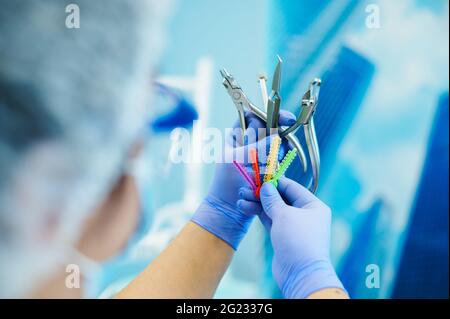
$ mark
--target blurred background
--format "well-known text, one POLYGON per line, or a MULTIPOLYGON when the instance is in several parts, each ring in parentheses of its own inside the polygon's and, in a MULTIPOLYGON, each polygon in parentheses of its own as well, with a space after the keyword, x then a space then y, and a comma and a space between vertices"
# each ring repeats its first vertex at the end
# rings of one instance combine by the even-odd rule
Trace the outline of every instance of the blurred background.
MULTIPOLYGON (((168 160, 173 132, 164 128, 164 121, 178 123, 195 109, 201 122, 192 129, 194 142, 202 127, 229 128, 238 116, 222 84, 218 70, 223 67, 233 74, 253 101, 261 105, 258 75, 265 74, 270 78, 278 53, 284 61, 282 83, 282 107, 298 114, 300 99, 312 77, 321 77, 323 82, 315 121, 322 162, 318 196, 333 209, 332 258, 342 281, 352 298, 448 298, 448 111, 449 1, 441 0, 358 1, 299 0, 295 1, 256 0, 216 2, 179 0, 175 2, 162 62, 158 71, 160 84, 177 94, 161 94, 154 108, 163 115, 155 129, 158 133, 151 141, 145 165, 151 165, 158 174, 158 185, 153 185, 154 177, 142 182, 143 196, 149 203, 142 208, 152 213, 153 223, 150 232, 123 258, 111 261, 104 270, 96 289, 97 296, 108 297, 132 279, 167 243, 189 218, 205 193, 212 176, 214 165, 172 164, 168 160)), ((218 298, 260 298, 281 297, 271 274, 271 247, 260 224, 255 222, 236 255, 216 294, 218 298)), ((294 164, 287 175, 303 183, 306 177, 294 164)))

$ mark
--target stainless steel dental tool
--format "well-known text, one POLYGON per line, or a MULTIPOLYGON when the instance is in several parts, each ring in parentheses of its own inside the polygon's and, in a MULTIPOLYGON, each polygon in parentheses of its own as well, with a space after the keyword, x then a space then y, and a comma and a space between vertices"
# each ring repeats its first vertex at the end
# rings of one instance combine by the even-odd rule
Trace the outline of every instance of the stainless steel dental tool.
POLYGON ((308 152, 310 158, 313 178, 312 179, 312 184, 309 186, 313 193, 317 190, 320 171, 320 154, 315 129, 313 116, 317 106, 320 89, 321 79, 316 78, 311 81, 308 89, 302 97, 301 108, 300 113, 295 124, 289 127, 284 131, 280 133, 280 137, 284 137, 290 133, 294 133, 301 126, 303 126, 305 138, 307 144, 308 152))
POLYGON ((278 121, 281 99, 279 92, 280 91, 281 69, 281 60, 278 56, 278 62, 274 74, 272 84, 272 90, 268 98, 267 107, 267 113, 263 111, 249 100, 233 76, 224 69, 220 70, 223 80, 223 84, 234 103, 238 111, 241 128, 244 134, 246 127, 244 112, 245 107, 264 122, 265 121, 267 130, 277 128, 280 136, 288 141, 292 147, 296 149, 304 171, 307 172, 307 162, 305 153, 298 139, 294 134, 303 125, 306 143, 311 164, 312 178, 308 187, 311 192, 315 193, 317 191, 320 169, 320 155, 315 130, 313 117, 318 101, 321 80, 316 78, 310 84, 308 89, 302 97, 300 113, 295 124, 289 127, 278 127, 278 121))
POLYGON ((279 56, 278 60, 272 80, 272 89, 271 93, 268 98, 267 107, 267 120, 266 124, 267 134, 270 134, 271 128, 278 128, 279 113, 281 101, 281 98, 279 94, 280 89, 281 77, 281 64, 282 62, 279 56))
POLYGON ((234 103, 237 110, 241 129, 242 141, 241 140, 243 146, 244 141, 246 126, 245 113, 244 108, 246 99, 244 94, 242 90, 239 85, 235 82, 233 77, 229 76, 229 75, 225 69, 220 71, 223 78, 223 85, 227 88, 230 95, 234 103))
MULTIPOLYGON (((265 123, 267 122, 267 114, 251 102, 247 97, 237 82, 232 75, 228 73, 224 68, 220 72, 223 78, 223 85, 227 90, 231 98, 237 109, 244 108, 244 107, 249 110, 265 123)), ((303 170, 306 171, 307 169, 306 161, 306 157, 304 152, 299 141, 294 134, 291 133, 284 137, 291 143, 291 145, 297 149, 302 166, 303 170)), ((284 131, 284 128, 279 128, 279 131, 284 131)))

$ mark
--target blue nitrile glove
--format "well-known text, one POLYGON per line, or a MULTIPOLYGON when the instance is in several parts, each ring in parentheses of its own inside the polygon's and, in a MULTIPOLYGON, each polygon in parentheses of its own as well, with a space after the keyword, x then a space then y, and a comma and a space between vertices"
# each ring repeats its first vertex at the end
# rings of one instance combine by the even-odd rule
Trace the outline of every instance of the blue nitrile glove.
POLYGON ((261 189, 260 196, 261 204, 248 189, 242 189, 240 193, 243 199, 238 201, 239 208, 247 214, 253 213, 259 215, 262 222, 269 232, 274 251, 274 256, 272 266, 274 277, 283 294, 287 298, 305 298, 319 290, 327 288, 339 288, 345 291, 332 266, 329 255, 331 216, 331 209, 305 188, 294 181, 284 177, 279 180, 278 190, 270 183, 265 183, 261 189))
MULTIPOLYGON (((216 163, 215 175, 212 184, 208 193, 204 200, 193 216, 192 221, 223 240, 230 245, 233 249, 237 249, 238 245, 247 231, 254 216, 253 213, 248 214, 241 212, 238 208, 236 203, 239 198, 239 189, 245 186, 249 186, 245 179, 240 175, 229 158, 238 158, 250 174, 253 176, 248 154, 249 148, 257 148, 259 157, 259 161, 261 165, 265 165, 266 160, 272 136, 264 137, 257 134, 247 134, 253 129, 264 128, 265 124, 251 113, 246 113, 246 119, 248 128, 246 132, 246 142, 243 146, 239 141, 242 141, 239 129, 233 130, 233 134, 229 135, 226 142, 224 153, 227 160, 225 163, 216 163)), ((279 124, 284 126, 291 125, 295 122, 295 117, 292 113, 284 111, 280 111, 280 117, 279 124)), ((284 142, 280 150, 279 159, 283 157, 287 148, 284 142)), ((238 128, 238 123, 233 127, 238 128)))

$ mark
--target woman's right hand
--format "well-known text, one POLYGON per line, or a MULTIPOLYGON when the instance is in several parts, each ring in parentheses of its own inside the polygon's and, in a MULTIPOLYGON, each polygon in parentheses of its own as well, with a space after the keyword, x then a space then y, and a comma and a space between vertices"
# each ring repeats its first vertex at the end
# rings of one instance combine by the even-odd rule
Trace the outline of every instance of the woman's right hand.
POLYGON ((261 189, 260 196, 260 202, 248 191, 240 191, 242 198, 237 205, 244 211, 251 210, 259 216, 270 235, 274 253, 272 268, 274 276, 285 298, 306 298, 318 291, 329 288, 339 288, 343 295, 344 288, 337 276, 330 260, 329 254, 331 219, 331 209, 301 185, 287 178, 283 178, 279 180, 278 190, 270 183, 265 183, 261 189))

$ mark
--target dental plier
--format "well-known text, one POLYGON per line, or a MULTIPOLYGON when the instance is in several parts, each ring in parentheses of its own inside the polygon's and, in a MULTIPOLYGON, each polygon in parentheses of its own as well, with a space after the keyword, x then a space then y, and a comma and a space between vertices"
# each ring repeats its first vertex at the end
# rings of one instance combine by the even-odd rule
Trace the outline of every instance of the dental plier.
MULTIPOLYGON (((295 135, 295 131, 302 125, 304 128, 304 132, 312 168, 312 179, 308 187, 311 192, 315 193, 317 189, 320 169, 320 155, 315 130, 313 116, 317 105, 320 86, 320 79, 314 79, 306 92, 303 96, 301 104, 301 111, 296 123, 287 128, 278 127, 279 108, 281 103, 281 98, 279 94, 281 71, 281 59, 278 58, 278 63, 274 73, 272 85, 272 91, 268 100, 267 107, 267 113, 263 111, 249 100, 233 76, 223 69, 220 72, 223 78, 223 84, 238 110, 239 115, 246 108, 267 124, 266 128, 278 128, 280 137, 287 139, 292 146, 296 149, 304 171, 306 172, 307 168, 307 162, 305 154, 299 141, 295 135)), ((245 116, 242 121, 240 116, 241 129, 245 131, 245 116)))
MULTIPOLYGON (((231 74, 230 74, 223 68, 220 72, 223 78, 223 85, 227 90, 234 103, 237 109, 246 108, 254 114, 265 123, 267 122, 267 114, 249 100, 245 94, 240 86, 231 74)), ((296 148, 304 171, 308 170, 307 169, 307 165, 305 153, 298 139, 294 134, 291 133, 284 136, 291 144, 295 148, 296 148)), ((281 133, 285 130, 282 128, 278 128, 281 133)))
POLYGON ((320 171, 320 154, 315 129, 313 116, 317 106, 320 89, 321 79, 316 78, 311 81, 308 89, 302 97, 301 110, 296 122, 284 131, 280 133, 280 137, 284 137, 285 135, 293 133, 302 125, 304 129, 305 139, 307 144, 311 165, 313 178, 310 187, 314 192, 317 190, 320 171))

